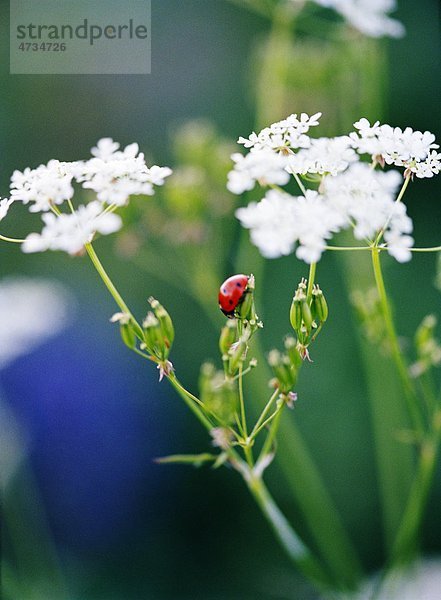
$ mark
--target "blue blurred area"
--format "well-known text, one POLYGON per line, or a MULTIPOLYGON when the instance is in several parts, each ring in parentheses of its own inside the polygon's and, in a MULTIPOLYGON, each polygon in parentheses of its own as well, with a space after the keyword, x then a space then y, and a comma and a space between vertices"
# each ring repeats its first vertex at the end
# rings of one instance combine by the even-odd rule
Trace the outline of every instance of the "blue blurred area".
POLYGON ((111 328, 101 315, 83 309, 68 330, 30 355, 21 358, 3 372, 4 390, 9 403, 29 438, 29 459, 36 476, 56 539, 73 551, 91 551, 111 545, 136 522, 139 495, 160 487, 162 470, 152 465, 152 457, 158 452, 160 432, 163 426, 159 403, 165 399, 163 389, 157 385, 157 376, 150 364, 140 365, 122 350, 117 328, 111 328))

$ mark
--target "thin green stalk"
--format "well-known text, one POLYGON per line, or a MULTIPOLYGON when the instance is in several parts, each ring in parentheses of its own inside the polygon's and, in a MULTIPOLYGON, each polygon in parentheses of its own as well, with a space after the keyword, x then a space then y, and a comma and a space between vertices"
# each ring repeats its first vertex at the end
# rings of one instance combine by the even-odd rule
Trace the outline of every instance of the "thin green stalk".
POLYGON ((190 409, 205 428, 209 431, 213 429, 213 425, 210 420, 206 417, 199 406, 199 400, 194 395, 187 391, 177 379, 173 373, 167 379, 175 389, 190 409))
POLYGON ((0 234, 0 240, 2 240, 6 242, 17 243, 23 243, 26 241, 23 239, 19 239, 7 237, 0 234))
POLYGON ((244 400, 243 383, 243 366, 242 363, 239 367, 238 387, 239 395, 239 399, 241 418, 241 423, 243 432, 245 437, 247 437, 247 426, 245 406, 244 400))
POLYGON ((279 390, 277 388, 269 399, 257 421, 250 435, 250 438, 254 438, 260 430, 265 418, 269 411, 272 405, 279 394, 279 390))
POLYGON ((316 263, 312 263, 310 264, 308 280, 307 297, 307 302, 310 302, 312 295, 316 271, 316 263))
POLYGON ((330 587, 332 584, 329 577, 320 564, 290 525, 287 520, 274 501, 264 483, 260 477, 253 476, 245 479, 247 486, 266 518, 278 540, 288 556, 295 564, 300 571, 311 580, 322 587, 330 587))
POLYGON ((434 413, 431 425, 431 430, 421 447, 416 476, 413 482, 404 513, 396 538, 392 554, 392 566, 398 563, 409 561, 417 550, 419 533, 433 478, 439 449, 441 434, 441 408, 434 413))
MULTIPOLYGON (((406 177, 404 181, 400 191, 395 201, 395 204, 397 204, 401 201, 408 186, 410 179, 410 177, 406 177)), ((392 217, 392 213, 388 218, 385 224, 379 232, 374 244, 377 247, 392 217)))
POLYGON ((304 197, 305 196, 306 198, 306 189, 302 182, 300 178, 297 173, 292 172, 293 176, 297 183, 304 197))
POLYGON ((136 327, 138 336, 142 339, 143 336, 142 329, 121 296, 108 275, 98 257, 91 243, 86 243, 85 248, 95 268, 112 296, 122 312, 128 314, 134 325, 136 327))
POLYGON ((270 429, 263 445, 259 458, 259 462, 264 459, 267 454, 270 453, 277 433, 280 425, 280 420, 284 404, 283 402, 276 412, 271 424, 270 429))
POLYGON ((380 300, 387 335, 389 342, 391 354, 401 380, 405 394, 408 409, 413 425, 418 433, 422 434, 424 428, 421 414, 418 407, 418 399, 413 382, 410 377, 407 365, 401 352, 389 302, 383 278, 379 253, 377 248, 372 248, 372 263, 376 285, 380 300))

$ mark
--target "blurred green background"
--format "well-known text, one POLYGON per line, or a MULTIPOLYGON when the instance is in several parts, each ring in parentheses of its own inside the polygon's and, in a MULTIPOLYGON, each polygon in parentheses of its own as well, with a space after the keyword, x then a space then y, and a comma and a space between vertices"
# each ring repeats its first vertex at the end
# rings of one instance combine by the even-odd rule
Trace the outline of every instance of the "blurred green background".
MULTIPOLYGON (((44 587, 60 565, 71 598, 80 600, 191 599, 313 599, 313 592, 294 572, 238 478, 231 472, 156 465, 151 459, 168 453, 204 451, 210 442, 166 383, 156 384, 157 373, 124 350, 116 330, 107 323, 115 307, 86 259, 73 259, 61 253, 24 256, 16 246, 0 246, 0 277, 12 274, 52 277, 64 282, 77 298, 72 325, 64 334, 1 372, 3 394, 28 438, 29 457, 7 492, 22 527, 17 529, 30 587, 23 599, 59 599, 44 587)), ((1 2, 0 195, 7 196, 11 171, 47 162, 51 158, 70 160, 85 157, 100 137, 112 137, 123 145, 137 141, 151 163, 173 166, 186 155, 173 150, 172 136, 187 120, 208 119, 226 144, 256 128, 256 84, 270 25, 265 18, 227 0, 152 0, 152 74, 144 76, 53 76, 9 75, 8 5, 1 2)), ((357 335, 345 287, 345 265, 339 256, 324 256, 317 276, 327 295, 332 317, 314 350, 314 363, 301 373, 298 407, 289 417, 297 421, 368 570, 380 567, 383 557, 371 421, 357 335)), ((291 92, 286 112, 323 112, 321 133, 335 135, 344 134, 356 117, 369 116, 398 126, 432 131, 441 139, 440 28, 438 2, 427 0, 417 3, 400 1, 396 15, 407 28, 406 38, 364 47, 372 56, 370 86, 364 89, 358 72, 360 56, 343 56, 338 45, 308 45, 308 37, 300 32, 288 65, 291 92), (344 80, 355 88, 355 115, 345 108, 344 80)), ((191 289, 177 289, 181 265, 164 255, 154 232, 155 203, 161 200, 160 194, 148 200, 145 216, 145 253, 151 240, 155 264, 142 272, 134 262, 135 253, 124 253, 112 238, 97 242, 97 251, 132 309, 142 316, 148 295, 160 298, 173 316, 178 336, 172 359, 183 381, 195 389, 200 364, 206 357, 217 358, 217 325, 223 324, 216 303, 216 282, 207 281, 207 296, 212 295, 212 320, 200 308, 191 289)), ((440 296, 433 284, 436 256, 420 255, 404 266, 387 261, 386 274, 394 302, 400 335, 410 337, 425 313, 439 312, 440 296)), ((262 336, 265 350, 277 345, 289 328, 288 309, 296 282, 305 274, 305 267, 292 257, 266 262, 257 300, 266 326, 262 336)), ((441 219, 440 184, 436 179, 417 181, 407 193, 409 212, 414 220, 417 246, 440 244, 441 219)), ((438 474, 425 524, 423 548, 426 553, 441 553, 441 525, 438 508, 441 497, 441 478, 438 474)), ((213 255, 220 257, 219 276, 230 275, 239 229, 232 218, 226 221, 226 236, 214 238, 213 255)), ((269 481, 283 509, 303 528, 302 519, 276 467, 269 472, 269 481)), ((33 222, 24 211, 9 223, 8 233, 24 234, 33 222)), ((18 554, 10 534, 5 533, 4 554, 14 562, 18 554)), ((237 270, 246 272, 258 257, 252 248, 237 270)), ((217 184, 219 202, 239 203, 217 184)), ((186 249, 175 249, 185 262, 186 249)))

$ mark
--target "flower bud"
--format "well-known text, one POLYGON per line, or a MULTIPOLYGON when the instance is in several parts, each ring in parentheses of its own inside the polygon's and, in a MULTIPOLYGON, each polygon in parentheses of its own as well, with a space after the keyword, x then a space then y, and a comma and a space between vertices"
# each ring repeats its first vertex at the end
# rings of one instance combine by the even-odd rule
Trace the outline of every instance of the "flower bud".
POLYGON ((228 319, 224 327, 222 328, 219 340, 219 348, 222 356, 228 353, 229 349, 236 340, 237 326, 237 321, 233 319, 228 319))

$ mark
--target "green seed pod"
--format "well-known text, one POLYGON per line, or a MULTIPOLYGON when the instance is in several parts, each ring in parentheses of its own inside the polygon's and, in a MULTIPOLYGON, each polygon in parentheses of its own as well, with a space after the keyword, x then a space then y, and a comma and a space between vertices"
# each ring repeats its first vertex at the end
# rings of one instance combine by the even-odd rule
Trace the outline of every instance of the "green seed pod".
POLYGON ((295 294, 291 305, 290 312, 290 321, 293 328, 297 333, 301 330, 302 322, 302 304, 306 297, 302 290, 297 290, 295 294))
POLYGON ((297 377, 296 369, 292 367, 290 359, 287 355, 283 355, 277 350, 272 350, 268 356, 268 362, 272 369, 277 381, 277 386, 282 393, 287 393, 295 384, 297 377))
POLYGON ((237 324, 236 320, 232 319, 228 319, 224 327, 222 328, 219 340, 219 349, 222 355, 227 354, 231 346, 236 340, 237 328, 237 324))
POLYGON ((311 308, 313 313, 319 321, 323 323, 327 320, 328 316, 328 306, 325 298, 321 289, 316 285, 313 290, 312 295, 312 304, 311 308))
POLYGON ((242 320, 246 319, 250 319, 252 315, 253 302, 254 302, 253 292, 247 289, 244 293, 242 300, 237 309, 238 318, 242 319, 242 320))
POLYGON ((113 324, 114 323, 118 322, 120 326, 120 334, 123 342, 128 348, 133 349, 136 347, 136 337, 130 315, 122 312, 119 312, 114 314, 110 320, 113 324))
POLYGON ((306 299, 306 297, 303 301, 302 299, 301 308, 301 312, 304 325, 308 334, 310 333, 312 326, 313 320, 310 307, 306 299))
POLYGON ((121 324, 120 327, 120 331, 121 337, 124 343, 128 348, 133 349, 135 348, 136 344, 136 337, 134 332, 130 324, 121 324))
POLYGON ((156 318, 158 319, 165 343, 168 347, 170 349, 173 343, 175 335, 173 323, 171 318, 169 314, 166 310, 157 300, 150 296, 149 302, 154 311, 156 318))
POLYGON ((242 362, 244 361, 247 348, 247 344, 243 341, 239 341, 237 345, 232 352, 230 348, 230 353, 229 370, 231 374, 234 374, 237 370, 242 362))
POLYGON ((152 312, 149 312, 142 325, 143 327, 145 344, 148 351, 153 355, 163 360, 168 356, 168 348, 166 348, 163 336, 158 319, 155 316, 152 312))

